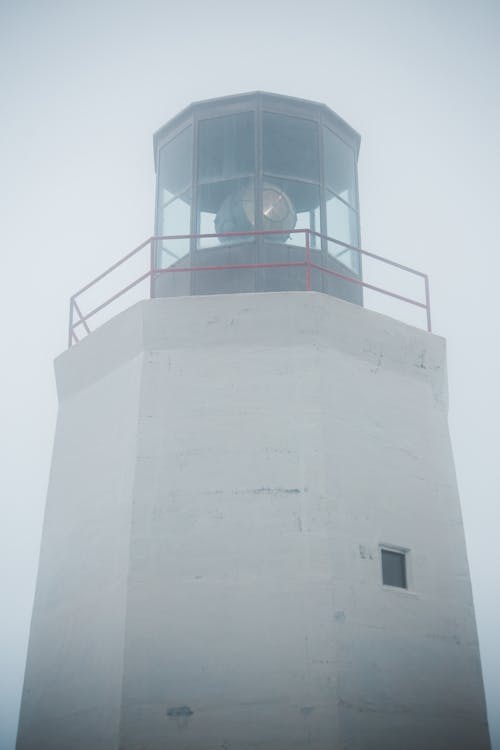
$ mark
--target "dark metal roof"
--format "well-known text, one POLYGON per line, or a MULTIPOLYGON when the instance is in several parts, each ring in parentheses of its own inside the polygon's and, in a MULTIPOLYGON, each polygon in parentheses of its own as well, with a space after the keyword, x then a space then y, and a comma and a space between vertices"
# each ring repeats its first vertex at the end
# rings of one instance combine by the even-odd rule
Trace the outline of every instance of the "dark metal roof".
POLYGON ((306 116, 316 112, 318 117, 321 112, 324 119, 329 120, 351 143, 357 154, 359 150, 361 138, 360 134, 355 130, 342 118, 330 108, 323 103, 290 96, 260 91, 254 91, 203 100, 191 103, 155 132, 153 137, 155 154, 159 143, 171 130, 175 130, 185 121, 196 115, 205 114, 213 116, 217 116, 219 109, 236 109, 240 106, 247 108, 270 107, 286 113, 306 116))

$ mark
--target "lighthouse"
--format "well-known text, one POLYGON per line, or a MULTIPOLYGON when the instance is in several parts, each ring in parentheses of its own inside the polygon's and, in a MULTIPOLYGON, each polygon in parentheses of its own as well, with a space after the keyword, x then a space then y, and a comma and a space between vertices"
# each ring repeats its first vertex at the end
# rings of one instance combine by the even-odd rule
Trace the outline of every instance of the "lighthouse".
MULTIPOLYGON (((357 178, 359 135, 328 107, 314 102, 259 92, 194 103, 154 134, 154 155, 157 179, 155 235, 146 242, 148 296, 91 331, 95 307, 86 313, 80 296, 71 298, 70 348, 55 360, 59 406, 16 750, 490 750, 469 572, 449 433, 445 340, 432 333, 363 307, 365 290, 376 288, 363 276, 363 257, 378 258, 360 248, 357 178)), ((426 297, 419 304, 429 325, 428 286, 422 274, 426 297)))

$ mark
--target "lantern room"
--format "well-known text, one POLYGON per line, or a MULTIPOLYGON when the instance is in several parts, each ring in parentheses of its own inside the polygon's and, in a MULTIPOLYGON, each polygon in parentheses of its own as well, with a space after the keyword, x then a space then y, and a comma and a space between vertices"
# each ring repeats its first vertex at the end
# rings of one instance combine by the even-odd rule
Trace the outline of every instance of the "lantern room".
POLYGON ((153 296, 168 296, 240 292, 299 290, 307 288, 303 262, 307 251, 313 265, 308 282, 310 288, 362 304, 361 286, 355 282, 361 278, 358 196, 357 183, 357 159, 361 137, 326 105, 284 96, 258 92, 193 103, 154 135, 154 149, 157 178, 155 236, 162 237, 155 246, 153 296))

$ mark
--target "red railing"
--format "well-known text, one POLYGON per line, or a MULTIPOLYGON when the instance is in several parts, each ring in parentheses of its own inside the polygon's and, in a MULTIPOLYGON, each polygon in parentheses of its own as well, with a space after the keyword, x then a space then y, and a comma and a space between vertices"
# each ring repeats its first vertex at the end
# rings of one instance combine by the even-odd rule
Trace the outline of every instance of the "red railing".
MULTIPOLYGON (((170 274, 245 269, 304 267, 305 277, 305 289, 311 292, 311 273, 313 269, 323 274, 327 274, 347 282, 425 310, 427 331, 431 332, 430 292, 428 276, 424 273, 371 252, 367 251, 307 229, 300 229, 285 232, 281 230, 211 234, 152 236, 108 268, 70 297, 68 347, 79 341, 82 334, 87 334, 91 332, 88 321, 128 292, 149 279, 149 296, 153 296, 154 278, 164 274, 170 274), (284 234, 288 237, 294 235, 304 235, 304 260, 288 262, 253 263, 156 268, 155 251, 158 243, 162 241, 186 241, 225 238, 239 239, 284 234), (311 250, 311 238, 319 239, 321 243, 331 243, 342 248, 342 252, 356 253, 363 258, 369 259, 422 279, 424 287, 423 300, 418 300, 369 282, 355 276, 325 267, 316 262, 314 256, 317 249, 311 250), (141 252, 148 248, 146 261, 147 270, 101 302, 84 314, 80 306, 80 298, 141 252)), ((292 243, 291 247, 302 247, 292 243)))

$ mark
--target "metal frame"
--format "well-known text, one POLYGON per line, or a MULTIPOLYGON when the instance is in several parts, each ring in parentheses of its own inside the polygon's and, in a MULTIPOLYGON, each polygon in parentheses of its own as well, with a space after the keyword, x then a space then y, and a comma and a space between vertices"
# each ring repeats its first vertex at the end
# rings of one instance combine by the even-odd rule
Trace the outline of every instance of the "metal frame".
POLYGON ((89 319, 142 282, 149 278, 149 295, 153 297, 154 278, 162 274, 204 272, 241 269, 250 269, 303 267, 305 275, 305 290, 311 292, 311 269, 334 277, 407 303, 425 310, 427 321, 427 330, 431 332, 430 292, 428 276, 424 273, 371 252, 363 250, 309 229, 300 229, 289 232, 280 230, 195 235, 191 234, 179 235, 152 236, 146 240, 72 295, 70 301, 68 339, 68 348, 80 341, 78 333, 90 334, 89 319), (155 248, 158 241, 165 240, 188 239, 192 242, 200 238, 241 237, 262 237, 285 234, 290 235, 304 235, 304 260, 291 262, 231 264, 225 265, 215 265, 156 268, 155 248), (310 239, 313 234, 323 242, 331 242, 388 265, 422 278, 424 285, 424 301, 416 300, 369 283, 356 276, 340 273, 315 262, 315 257, 311 258, 311 247, 310 239), (149 249, 147 259, 148 270, 84 315, 78 300, 84 293, 140 252, 146 248, 149 249))

